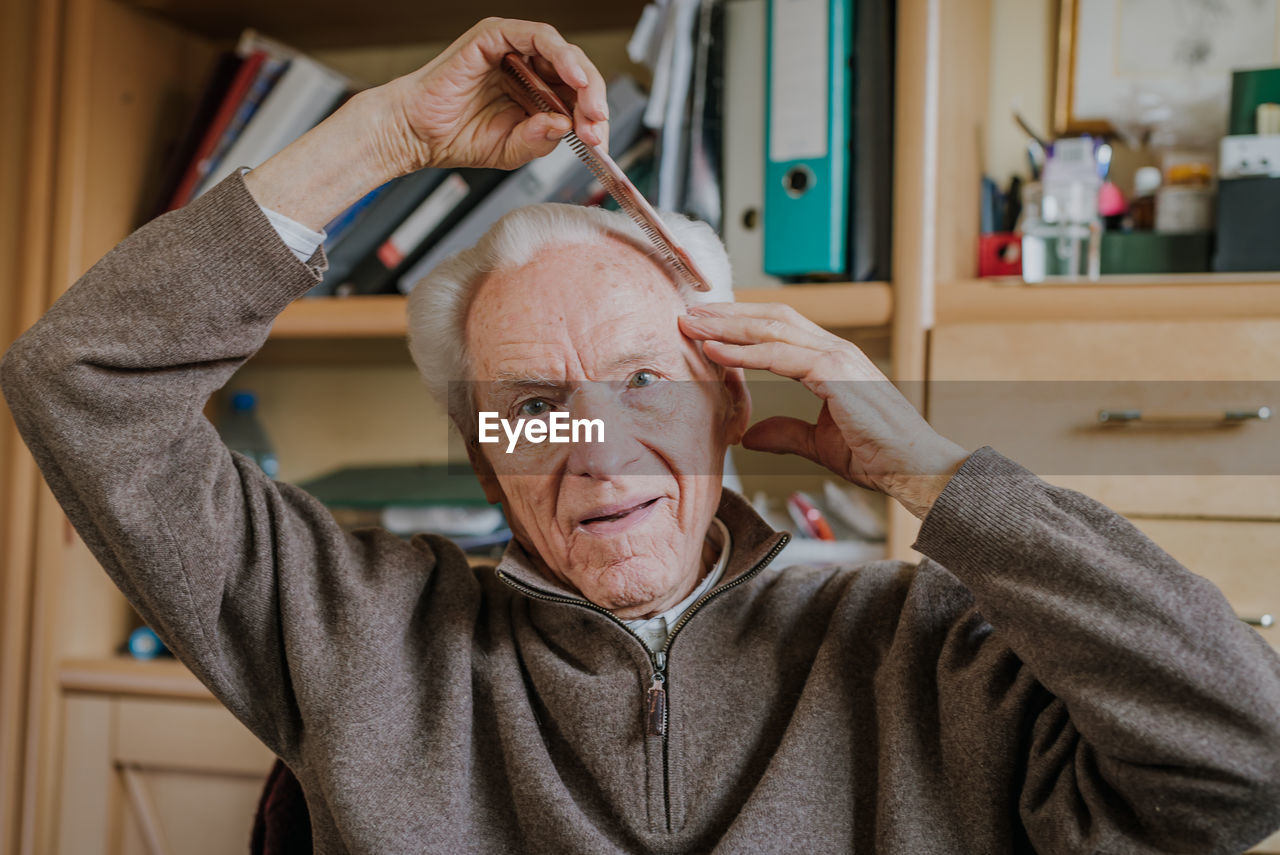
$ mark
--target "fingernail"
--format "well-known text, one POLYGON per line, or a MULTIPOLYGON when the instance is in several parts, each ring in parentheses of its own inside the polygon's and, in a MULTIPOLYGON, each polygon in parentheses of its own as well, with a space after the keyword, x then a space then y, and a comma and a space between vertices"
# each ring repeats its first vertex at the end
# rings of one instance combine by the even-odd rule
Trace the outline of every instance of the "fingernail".
POLYGON ((588 83, 587 75, 581 66, 574 66, 575 78, 575 82, 580 86, 586 86, 588 83))
POLYGON ((703 317, 713 314, 710 311, 700 306, 695 305, 690 307, 686 310, 686 316, 703 317))

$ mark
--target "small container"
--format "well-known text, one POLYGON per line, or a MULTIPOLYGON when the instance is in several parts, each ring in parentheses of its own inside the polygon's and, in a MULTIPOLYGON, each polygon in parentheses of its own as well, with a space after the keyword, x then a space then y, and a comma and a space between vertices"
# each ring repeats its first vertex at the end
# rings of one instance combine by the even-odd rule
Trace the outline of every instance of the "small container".
POLYGON ((1041 282, 1047 275, 1075 279, 1097 279, 1100 275, 1102 221, 1099 211, 1099 194, 1102 184, 1097 157, 1100 142, 1090 137, 1055 140, 1042 177, 1042 195, 1038 219, 1024 221, 1022 253, 1024 281, 1041 282))
POLYGON ((1159 168, 1152 166, 1139 168, 1135 175, 1134 186, 1134 198, 1129 209, 1134 231, 1154 231, 1156 220, 1156 195, 1163 182, 1163 175, 1159 168))
POLYGON ((1161 188, 1157 195, 1155 226, 1156 232, 1167 234, 1187 234, 1213 231, 1215 191, 1208 187, 1198 186, 1170 185, 1161 188))
POLYGON ((144 625, 134 630, 128 638, 128 650, 135 659, 144 660, 150 660, 169 653, 167 648, 156 633, 149 627, 144 625))

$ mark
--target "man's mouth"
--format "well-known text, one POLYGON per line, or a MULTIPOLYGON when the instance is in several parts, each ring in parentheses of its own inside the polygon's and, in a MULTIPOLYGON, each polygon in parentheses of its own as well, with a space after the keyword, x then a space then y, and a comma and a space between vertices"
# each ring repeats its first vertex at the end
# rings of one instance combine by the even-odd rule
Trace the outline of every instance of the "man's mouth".
POLYGON ((581 519, 578 525, 589 530, 602 533, 628 527, 633 522, 637 522, 646 516, 648 510, 662 497, 656 497, 639 503, 623 507, 607 507, 596 509, 592 516, 581 519))

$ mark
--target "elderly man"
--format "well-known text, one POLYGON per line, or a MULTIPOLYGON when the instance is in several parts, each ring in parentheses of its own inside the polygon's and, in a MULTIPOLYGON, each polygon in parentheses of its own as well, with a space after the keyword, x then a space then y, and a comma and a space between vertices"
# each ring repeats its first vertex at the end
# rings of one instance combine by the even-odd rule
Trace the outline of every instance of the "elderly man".
POLYGON ((576 101, 574 126, 588 143, 605 138, 604 85, 586 56, 545 25, 486 19, 420 71, 358 96, 272 160, 133 234, 88 272, 5 357, 3 387, 22 432, 72 522, 140 612, 215 694, 295 771, 306 793, 320 853, 499 852, 1235 852, 1280 824, 1280 661, 1207 582, 1189 573, 1115 514, 1079 494, 1050 486, 988 448, 970 454, 933 432, 855 347, 783 308, 733 306, 724 253, 704 225, 670 220, 716 284, 715 303, 695 304, 620 215, 547 206, 516 212, 421 284, 411 300, 412 349, 428 384, 448 405, 490 499, 503 504, 516 537, 498 567, 473 570, 455 544, 435 535, 404 542, 378 529, 345 534, 316 500, 227 451, 200 412, 205 402, 262 343, 276 314, 313 285, 324 265, 315 230, 374 185, 425 165, 514 166, 549 151, 571 126, 567 118, 525 115, 505 95, 496 64, 509 49, 528 55, 576 101), (770 567, 786 541, 720 485, 723 453, 734 444, 802 455, 861 485, 886 492, 922 519, 919 566, 886 561, 859 568, 770 567), (502 446, 478 442, 478 412, 536 421, 559 411, 603 422, 604 442, 502 446), (743 368, 765 369, 801 382, 824 402, 816 425, 784 418, 750 426, 743 368))

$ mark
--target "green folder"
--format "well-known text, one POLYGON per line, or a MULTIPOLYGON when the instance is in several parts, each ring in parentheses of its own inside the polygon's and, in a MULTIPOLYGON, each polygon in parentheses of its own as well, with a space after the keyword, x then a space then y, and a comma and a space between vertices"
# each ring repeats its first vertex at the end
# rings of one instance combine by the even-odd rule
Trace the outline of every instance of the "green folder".
POLYGON ((488 506, 483 490, 475 476, 463 463, 435 463, 429 464, 391 465, 343 468, 297 485, 330 507, 375 509, 391 505, 406 506, 488 506))

